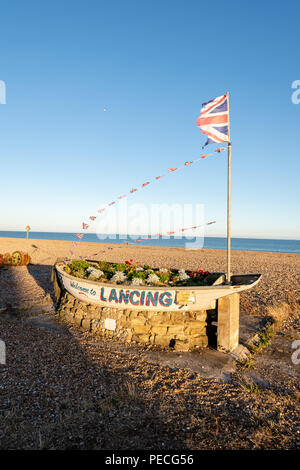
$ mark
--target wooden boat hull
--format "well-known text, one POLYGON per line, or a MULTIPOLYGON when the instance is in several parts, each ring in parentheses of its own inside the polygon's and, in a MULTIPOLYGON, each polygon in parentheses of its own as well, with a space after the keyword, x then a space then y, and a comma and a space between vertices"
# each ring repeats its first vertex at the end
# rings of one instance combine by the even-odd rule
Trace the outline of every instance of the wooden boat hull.
POLYGON ((145 310, 168 311, 185 311, 183 310, 195 311, 211 309, 215 309, 217 299, 236 293, 240 293, 253 287, 259 282, 262 274, 250 274, 232 275, 232 285, 225 285, 222 283, 225 277, 221 272, 219 279, 213 286, 171 287, 135 287, 118 285, 77 278, 68 274, 63 269, 64 263, 57 263, 55 267, 61 286, 68 292, 76 298, 85 302, 98 305, 102 307, 119 308, 142 311, 145 310))

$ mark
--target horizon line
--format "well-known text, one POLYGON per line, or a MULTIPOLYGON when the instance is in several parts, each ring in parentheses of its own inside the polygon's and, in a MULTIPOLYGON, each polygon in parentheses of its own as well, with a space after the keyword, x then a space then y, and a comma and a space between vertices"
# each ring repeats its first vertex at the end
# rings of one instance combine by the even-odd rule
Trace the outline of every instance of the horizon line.
MULTIPOLYGON (((270 240, 281 240, 300 241, 300 238, 276 237, 262 236, 258 238, 257 237, 232 235, 231 238, 250 239, 255 239, 259 240, 263 239, 270 240)), ((28 233, 57 233, 61 234, 65 233, 68 234, 83 233, 83 235, 97 235, 97 232, 66 231, 41 231, 36 230, 28 233)), ((103 233, 100 235, 119 235, 134 236, 138 237, 147 236, 155 237, 155 234, 151 234, 121 233, 103 233)), ((190 235, 188 238, 223 238, 227 239, 227 235, 210 235, 196 236, 194 237, 190 235)), ((0 232, 11 232, 26 233, 26 230, 4 230, 0 229, 0 232)), ((156 237, 159 238, 168 237, 168 238, 181 236, 181 234, 176 235, 176 234, 168 236, 163 234, 163 237, 156 237)), ((15 238, 13 237, 2 237, 5 238, 15 238)))

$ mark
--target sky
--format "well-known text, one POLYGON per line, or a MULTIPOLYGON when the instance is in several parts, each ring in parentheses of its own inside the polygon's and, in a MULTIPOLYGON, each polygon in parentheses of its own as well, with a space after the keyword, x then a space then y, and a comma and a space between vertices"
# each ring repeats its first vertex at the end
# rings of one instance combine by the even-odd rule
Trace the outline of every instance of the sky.
MULTIPOLYGON (((232 237, 300 239, 299 204, 299 139, 300 105, 292 96, 298 93, 291 85, 300 78, 299 61, 299 2, 224 1, 204 2, 197 0, 181 1, 173 0, 131 1, 70 0, 58 1, 13 0, 1 4, 0 53, 0 80, 6 84, 6 104, 0 104, 0 138, 1 178, 0 230, 23 230, 28 223, 33 231, 80 231, 82 222, 119 196, 173 167, 200 157, 206 138, 196 126, 202 103, 229 91, 232 152, 232 237)), ((200 222, 216 220, 215 224, 205 227, 205 236, 226 236, 227 151, 203 160, 137 192, 128 200, 128 204, 138 204, 147 213, 160 204, 203 208, 200 222)), ((208 145, 204 153, 215 150, 218 145, 208 145)), ((122 226, 126 221, 126 213, 121 211, 122 226)), ((96 222, 88 231, 100 230, 96 222)))

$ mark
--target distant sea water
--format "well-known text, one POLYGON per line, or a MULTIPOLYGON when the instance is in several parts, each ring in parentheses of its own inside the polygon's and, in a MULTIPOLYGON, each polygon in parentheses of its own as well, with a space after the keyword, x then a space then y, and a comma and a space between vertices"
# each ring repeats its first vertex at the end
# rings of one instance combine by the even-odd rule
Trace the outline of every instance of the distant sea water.
MULTIPOLYGON (((163 238, 153 237, 150 241, 143 240, 147 236, 133 235, 128 236, 122 235, 111 235, 99 238, 96 234, 85 233, 83 241, 87 242, 102 243, 110 243, 123 244, 125 241, 133 243, 136 238, 143 241, 138 245, 147 246, 176 247, 185 247, 191 249, 197 249, 201 248, 208 249, 219 249, 226 250, 227 246, 227 239, 220 237, 207 237, 203 238, 197 237, 192 238, 180 237, 173 237, 163 238)), ((231 250, 254 251, 289 253, 300 254, 300 240, 263 239, 243 238, 231 238, 231 250)), ((58 240, 73 241, 78 241, 74 233, 52 232, 30 232, 29 238, 34 239, 58 240)), ((0 238, 26 238, 25 232, 15 231, 0 231, 0 238)), ((1 239, 0 241, 0 253, 1 251, 1 239)))

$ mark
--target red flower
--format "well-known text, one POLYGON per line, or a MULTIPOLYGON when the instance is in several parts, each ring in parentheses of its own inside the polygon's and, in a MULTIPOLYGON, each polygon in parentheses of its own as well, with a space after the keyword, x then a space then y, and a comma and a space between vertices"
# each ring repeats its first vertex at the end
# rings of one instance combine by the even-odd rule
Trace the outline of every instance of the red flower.
POLYGON ((125 261, 125 264, 131 266, 133 261, 133 259, 128 260, 130 261, 125 261))

